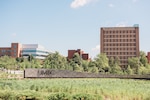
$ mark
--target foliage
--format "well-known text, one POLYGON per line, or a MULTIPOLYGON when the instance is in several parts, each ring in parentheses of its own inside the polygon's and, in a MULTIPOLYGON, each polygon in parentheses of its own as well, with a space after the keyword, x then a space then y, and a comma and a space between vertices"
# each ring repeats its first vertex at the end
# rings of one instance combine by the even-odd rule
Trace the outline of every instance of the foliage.
POLYGON ((48 100, 70 100, 71 99, 67 93, 55 93, 57 94, 53 94, 48 97, 48 100))
POLYGON ((107 72, 109 67, 108 61, 109 61, 106 55, 107 54, 99 54, 95 57, 97 58, 94 58, 95 62, 96 62, 96 66, 97 66, 100 72, 104 72, 102 71, 107 72))
POLYGON ((122 72, 122 70, 120 66, 119 67, 120 62, 119 57, 116 57, 115 60, 112 56, 109 61, 110 69, 110 73, 115 74, 121 74, 122 72))
POLYGON ((16 70, 20 69, 23 70, 27 68, 44 68, 57 69, 74 70, 72 71, 83 72, 99 73, 108 74, 150 74, 150 65, 147 60, 146 55, 142 50, 139 57, 133 57, 128 59, 128 66, 124 68, 121 69, 120 65, 120 61, 119 57, 114 57, 116 58, 111 57, 109 60, 106 55, 107 54, 100 53, 102 54, 99 54, 92 60, 91 61, 83 60, 79 54, 77 53, 74 54, 72 59, 68 59, 65 57, 59 54, 59 52, 52 53, 47 56, 45 60, 40 60, 35 58, 31 55, 30 54, 28 58, 21 58, 23 57, 15 58, 17 59, 8 56, 4 56, 0 57, 0 69, 5 69, 16 70))
POLYGON ((138 71, 140 66, 140 62, 138 57, 133 57, 128 59, 128 63, 133 70, 135 74, 136 74, 140 73, 138 71))
POLYGON ((133 73, 132 69, 131 68, 129 64, 126 70, 126 72, 128 75, 132 75, 133 73))
POLYGON ((109 100, 145 100, 149 100, 150 96, 149 97, 150 90, 150 86, 149 81, 145 80, 119 79, 107 79, 101 78, 103 79, 93 78, 87 79, 83 78, 73 79, 75 78, 70 79, 66 79, 60 78, 62 79, 35 79, 13 80, 4 80, 0 79, 0 99, 5 100, 109 100))
POLYGON ((76 52, 73 56, 72 60, 74 63, 79 65, 80 66, 82 62, 82 60, 79 54, 77 53, 76 52))
POLYGON ((0 68, 11 69, 16 69, 16 60, 14 58, 7 56, 4 56, 0 57, 0 68))
POLYGON ((83 94, 78 94, 74 95, 72 100, 92 100, 94 98, 92 96, 88 94, 85 94, 81 93, 83 94))
POLYGON ((45 68, 58 69, 67 69, 67 62, 66 58, 62 56, 57 52, 53 53, 48 55, 48 56, 44 61, 43 67, 45 68))
POLYGON ((84 60, 82 60, 82 65, 84 72, 88 72, 89 68, 88 69, 89 62, 84 60))
POLYGON ((146 66, 148 64, 148 60, 147 60, 145 52, 141 51, 140 52, 140 61, 142 65, 143 63, 143 66, 146 66))

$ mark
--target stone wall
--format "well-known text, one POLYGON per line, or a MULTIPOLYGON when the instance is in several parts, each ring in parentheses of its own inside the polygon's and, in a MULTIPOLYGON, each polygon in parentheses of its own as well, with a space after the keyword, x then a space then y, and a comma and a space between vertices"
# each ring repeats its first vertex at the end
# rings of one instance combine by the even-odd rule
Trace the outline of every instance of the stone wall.
POLYGON ((150 75, 116 75, 112 74, 114 75, 110 74, 96 74, 92 73, 78 72, 67 70, 62 70, 46 69, 25 69, 24 72, 24 78, 118 78, 133 79, 150 79, 150 75))

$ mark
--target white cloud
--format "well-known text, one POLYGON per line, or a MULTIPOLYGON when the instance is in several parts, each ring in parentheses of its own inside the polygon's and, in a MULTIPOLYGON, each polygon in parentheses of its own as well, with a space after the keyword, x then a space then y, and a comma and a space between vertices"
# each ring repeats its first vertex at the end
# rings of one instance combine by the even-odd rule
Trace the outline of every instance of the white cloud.
POLYGON ((75 0, 71 3, 70 7, 71 5, 71 8, 77 8, 82 7, 92 2, 95 2, 97 0, 75 0))
POLYGON ((116 7, 114 6, 116 5, 112 4, 107 5, 111 8, 116 7))
POLYGON ((126 27, 128 23, 127 21, 123 21, 125 22, 120 22, 116 24, 116 27, 126 27))
POLYGON ((100 45, 98 45, 94 48, 92 48, 92 51, 100 51, 100 45))

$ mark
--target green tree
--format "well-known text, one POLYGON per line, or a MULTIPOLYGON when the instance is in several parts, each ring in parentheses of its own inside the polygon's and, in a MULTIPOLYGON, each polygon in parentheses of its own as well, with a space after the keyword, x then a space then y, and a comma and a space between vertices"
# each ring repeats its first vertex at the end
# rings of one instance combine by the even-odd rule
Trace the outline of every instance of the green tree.
POLYGON ((120 65, 120 61, 119 57, 115 57, 115 60, 112 56, 109 60, 110 72, 110 73, 115 74, 121 74, 122 72, 121 67, 118 65, 120 65))
POLYGON ((140 61, 142 65, 143 63, 143 66, 146 66, 148 63, 148 59, 147 61, 146 55, 144 51, 140 51, 140 61))
POLYGON ((0 58, 0 67, 7 69, 16 69, 17 65, 15 58, 14 58, 7 56, 3 56, 1 57, 0 58))
POLYGON ((43 67, 45 68, 58 69, 67 69, 67 62, 66 58, 59 54, 59 52, 54 52, 56 53, 49 54, 48 56, 44 61, 43 67))
POLYGON ((130 66, 129 64, 126 70, 126 73, 129 75, 133 74, 133 72, 130 66))
POLYGON ((118 65, 119 67, 120 64, 120 60, 118 56, 116 57, 115 58, 114 63, 118 65))
POLYGON ((89 68, 88 70, 89 61, 83 60, 82 61, 82 66, 84 71, 87 72, 88 72, 89 68))
POLYGON ((20 63, 24 61, 24 58, 22 57, 17 57, 16 60, 19 64, 20 63))
POLYGON ((28 59, 28 60, 30 63, 33 59, 34 61, 34 58, 32 54, 30 55, 29 55, 27 59, 28 59))
POLYGON ((110 67, 114 66, 114 62, 115 62, 113 57, 112 56, 109 60, 109 65, 110 67))
POLYGON ((77 53, 76 52, 73 56, 72 61, 80 66, 82 62, 82 60, 79 54, 77 53))
POLYGON ((90 72, 95 73, 99 73, 99 71, 97 67, 95 66, 91 68, 90 72))
POLYGON ((96 63, 96 65, 101 73, 102 72, 105 71, 103 72, 108 72, 109 68, 109 64, 108 61, 109 61, 106 55, 107 54, 101 53, 102 54, 98 54, 94 59, 96 63))
POLYGON ((133 68, 134 73, 137 74, 139 73, 140 62, 138 57, 131 57, 133 58, 129 58, 128 61, 128 66, 129 64, 132 70, 133 68))

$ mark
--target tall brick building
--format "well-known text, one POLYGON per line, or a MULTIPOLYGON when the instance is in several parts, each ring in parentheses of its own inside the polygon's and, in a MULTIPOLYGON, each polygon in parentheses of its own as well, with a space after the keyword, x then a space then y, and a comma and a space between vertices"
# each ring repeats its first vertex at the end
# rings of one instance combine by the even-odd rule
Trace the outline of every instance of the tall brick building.
POLYGON ((119 57, 121 66, 124 67, 128 65, 128 58, 133 57, 138 57, 139 55, 139 29, 138 25, 134 25, 133 27, 102 27, 100 31, 101 35, 100 36, 100 42, 101 46, 100 51, 102 53, 106 53, 106 54, 108 58, 115 57, 113 58, 118 57, 119 57))

